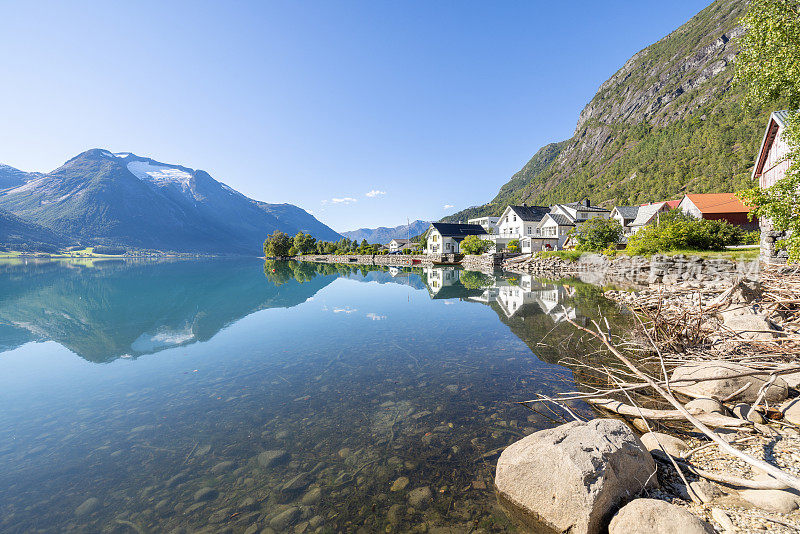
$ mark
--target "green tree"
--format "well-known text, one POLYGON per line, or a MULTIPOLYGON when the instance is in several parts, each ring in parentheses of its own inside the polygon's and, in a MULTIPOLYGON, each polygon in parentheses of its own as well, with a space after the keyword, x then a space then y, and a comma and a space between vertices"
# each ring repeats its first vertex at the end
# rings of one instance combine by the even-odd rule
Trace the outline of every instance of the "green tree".
POLYGON ((264 253, 266 257, 271 257, 278 258, 287 256, 293 245, 293 240, 290 236, 283 232, 277 230, 265 240, 264 247, 264 253))
POLYGON ((493 245, 491 241, 482 240, 477 235, 470 235, 465 237, 461 243, 461 251, 466 254, 472 254, 477 255, 482 254, 490 250, 493 245))
POLYGON ((576 244, 575 248, 579 251, 600 251, 614 245, 619 242, 623 234, 623 228, 616 219, 610 218, 595 217, 584 222, 578 225, 571 231, 571 235, 576 244))
POLYGON ((520 250, 520 244, 518 239, 512 239, 507 243, 506 248, 509 252, 519 252, 520 250))
POLYGON ((778 244, 787 247, 790 263, 800 262, 800 155, 800 117, 797 111, 800 106, 800 0, 751 0, 748 11, 741 22, 746 31, 739 44, 740 53, 736 62, 736 81, 747 90, 746 106, 771 105, 777 100, 787 101, 790 112, 784 138, 789 146, 788 158, 790 165, 785 177, 766 190, 758 188, 742 191, 738 194, 748 204, 754 207, 750 217, 763 217, 771 219, 773 227, 780 231, 791 230, 791 236, 784 242, 778 244))
POLYGON ((299 232, 294 236, 293 243, 294 249, 300 254, 310 254, 314 252, 316 248, 316 239, 309 234, 304 234, 303 232, 299 232))

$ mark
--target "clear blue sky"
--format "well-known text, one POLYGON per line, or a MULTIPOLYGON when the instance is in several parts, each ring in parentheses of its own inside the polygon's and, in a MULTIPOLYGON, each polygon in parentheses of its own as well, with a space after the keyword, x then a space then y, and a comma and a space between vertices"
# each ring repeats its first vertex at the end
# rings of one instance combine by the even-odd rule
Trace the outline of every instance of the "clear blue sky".
POLYGON ((707 5, 708 0, 571 2, 369 1, 70 2, 0 1, 0 161, 24 170, 49 171, 87 148, 102 147, 202 169, 249 196, 269 202, 290 202, 305 208, 336 230, 399 225, 408 219, 437 219, 462 207, 491 200, 498 188, 544 144, 571 137, 579 113, 601 84, 635 52, 666 35, 707 5))

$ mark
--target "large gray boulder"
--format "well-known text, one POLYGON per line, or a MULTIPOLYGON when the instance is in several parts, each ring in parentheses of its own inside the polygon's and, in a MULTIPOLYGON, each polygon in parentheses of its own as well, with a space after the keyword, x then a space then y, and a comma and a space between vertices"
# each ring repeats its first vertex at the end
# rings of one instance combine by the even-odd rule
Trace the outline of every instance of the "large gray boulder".
POLYGON ((661 500, 642 498, 633 500, 618 511, 611 521, 608 530, 609 534, 714 534, 714 529, 710 524, 700 519, 685 509, 661 500))
MULTIPOLYGON (((757 399, 758 391, 769 378, 768 373, 761 373, 745 376, 736 376, 755 371, 743 365, 736 363, 717 360, 686 363, 674 369, 671 379, 671 385, 674 390, 690 397, 710 397, 720 399, 725 398, 742 388, 749 382, 750 386, 730 400, 752 403, 757 399)), ((771 403, 776 403, 785 399, 788 394, 788 385, 781 377, 777 377, 771 386, 766 390, 766 400, 771 403)))
POLYGON ((643 489, 657 486, 654 461, 639 439, 623 422, 611 419, 597 419, 586 423, 577 421, 532 434, 506 448, 498 460, 495 482, 500 499, 512 516, 535 530, 550 530, 575 534, 598 534, 607 525, 611 515, 621 506, 637 496, 643 489))

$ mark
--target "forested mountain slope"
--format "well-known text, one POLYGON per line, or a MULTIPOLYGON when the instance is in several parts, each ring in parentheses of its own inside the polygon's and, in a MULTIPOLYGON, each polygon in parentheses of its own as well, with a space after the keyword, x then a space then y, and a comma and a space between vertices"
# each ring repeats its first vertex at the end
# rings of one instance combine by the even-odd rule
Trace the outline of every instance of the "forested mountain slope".
POLYGON ((444 219, 461 220, 478 215, 498 215, 507 204, 520 203, 539 204, 572 201, 587 197, 597 204, 632 204, 680 197, 685 192, 729 192, 749 186, 752 164, 770 109, 746 112, 741 104, 744 92, 733 85, 736 42, 743 30, 737 25, 746 8, 746 0, 717 0, 671 34, 634 55, 610 78, 602 84, 594 97, 581 112, 572 138, 545 146, 501 188, 497 196, 489 204, 469 208, 444 219))

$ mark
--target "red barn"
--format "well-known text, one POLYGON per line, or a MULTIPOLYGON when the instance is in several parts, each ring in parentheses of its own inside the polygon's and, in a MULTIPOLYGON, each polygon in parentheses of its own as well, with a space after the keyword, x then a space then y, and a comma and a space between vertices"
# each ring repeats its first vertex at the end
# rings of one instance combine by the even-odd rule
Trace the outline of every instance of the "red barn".
POLYGON ((758 222, 748 220, 748 214, 752 209, 748 206, 744 205, 734 193, 714 193, 712 194, 687 194, 681 201, 678 207, 687 213, 697 218, 709 220, 725 220, 732 224, 743 227, 749 230, 758 230, 758 222))

